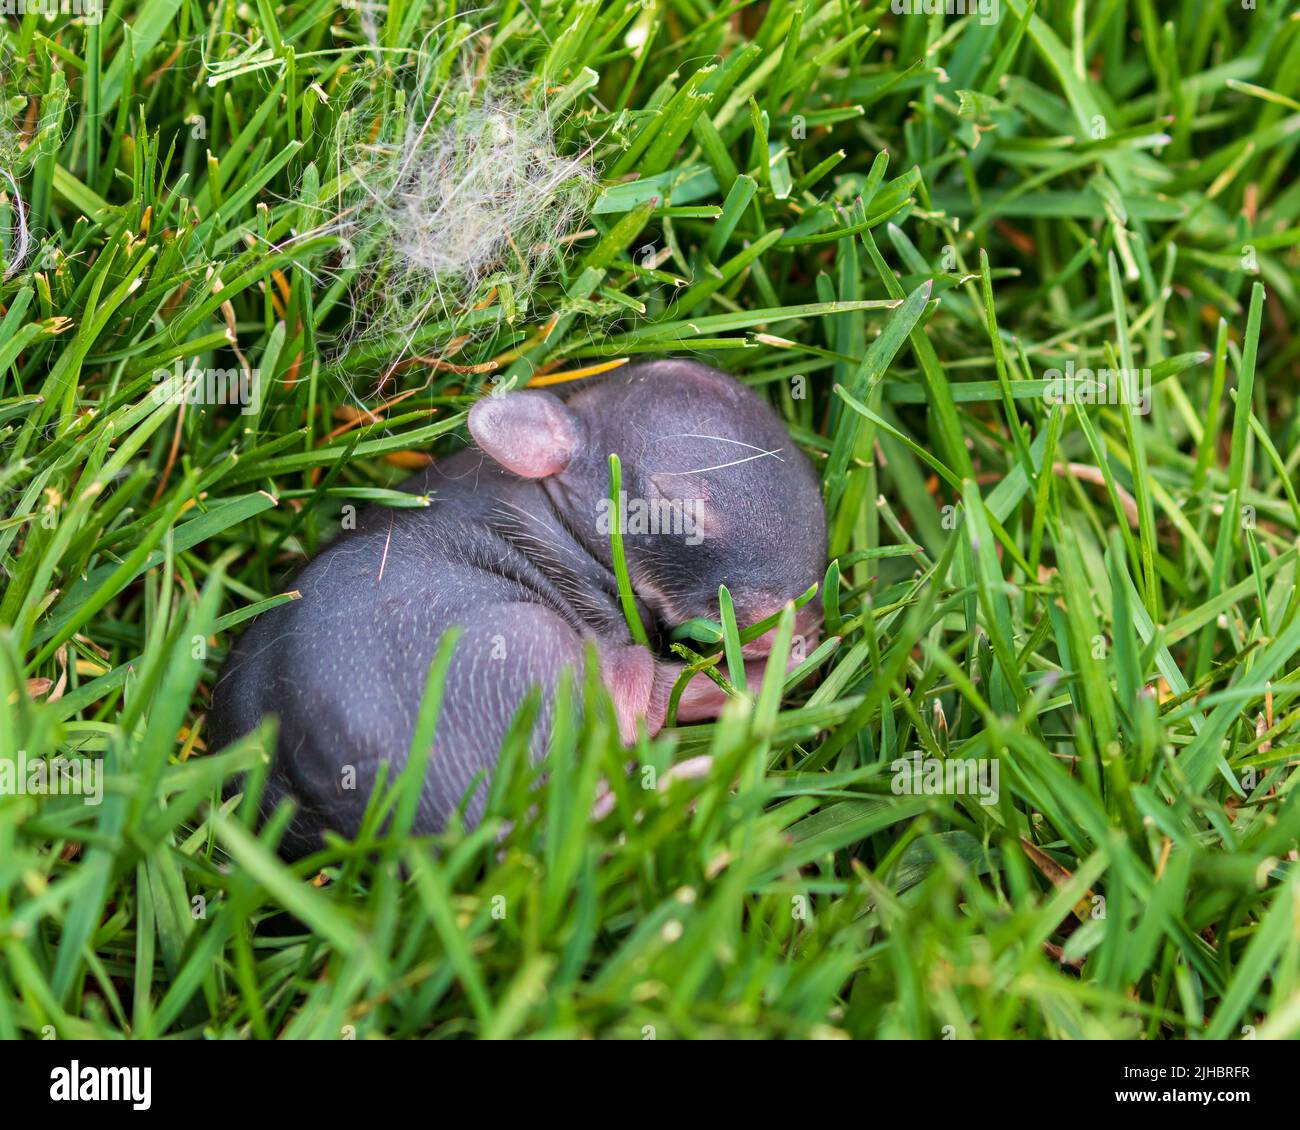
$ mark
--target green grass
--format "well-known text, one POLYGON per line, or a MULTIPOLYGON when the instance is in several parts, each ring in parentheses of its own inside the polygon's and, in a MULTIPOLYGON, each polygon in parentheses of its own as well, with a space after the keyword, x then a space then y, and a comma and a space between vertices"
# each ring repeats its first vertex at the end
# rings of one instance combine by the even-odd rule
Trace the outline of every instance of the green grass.
MULTIPOLYGON (((336 2, 116 4, 102 25, 6 17, 0 159, 18 187, 33 250, 16 264, 19 204, 6 190, 0 325, 0 759, 93 753, 108 767, 104 799, 0 795, 0 1036, 408 1037, 421 1036, 1289 1037, 1300 1033, 1297 741, 1300 700, 1298 261, 1300 234, 1300 19, 1282 3, 1001 3, 998 21, 894 14, 885 0, 488 0, 480 11, 391 0, 367 34, 355 9, 336 2), (269 730, 215 756, 203 744, 206 695, 232 641, 355 505, 417 503, 393 491, 422 453, 448 451, 484 387, 628 357, 690 351, 766 391, 823 473, 832 555, 823 591, 829 640, 781 686, 781 661, 716 723, 670 730, 627 755, 597 690, 582 721, 561 711, 539 791, 524 758, 531 710, 516 720, 481 827, 423 840, 408 835, 420 762, 378 793, 362 836, 290 868, 274 852, 283 815, 259 831, 252 818, 269 730), (562 153, 590 152, 602 179, 545 274, 513 282, 508 269, 442 309, 434 286, 399 312, 356 291, 396 270, 382 241, 345 248, 336 212, 358 187, 337 143, 359 133, 381 148, 457 79, 464 59, 551 108, 562 153), (264 377, 256 412, 159 401, 153 374, 179 363, 228 369, 246 361, 264 377), (894 794, 892 761, 913 755, 997 760, 1000 797, 894 794), (1045 402, 1044 388, 1065 366, 1148 370, 1151 410, 1045 402), (709 774, 669 776, 672 764, 708 753, 709 774), (244 801, 221 801, 223 782, 248 770, 244 801)), ((723 683, 736 630, 695 624, 675 646, 723 683)), ((445 649, 432 672, 419 732, 435 726, 445 649)))

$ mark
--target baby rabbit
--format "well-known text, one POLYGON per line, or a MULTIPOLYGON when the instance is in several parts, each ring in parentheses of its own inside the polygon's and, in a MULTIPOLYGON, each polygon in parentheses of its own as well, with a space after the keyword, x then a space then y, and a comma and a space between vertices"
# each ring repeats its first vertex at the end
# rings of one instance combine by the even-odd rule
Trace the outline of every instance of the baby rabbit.
MULTIPOLYGON (((251 731, 267 714, 279 717, 278 744, 263 803, 267 812, 288 795, 299 805, 281 850, 294 857, 318 848, 325 829, 355 835, 381 762, 390 762, 390 783, 407 758, 426 676, 441 635, 454 625, 463 629, 452 660, 414 830, 440 831, 478 773, 492 769, 513 714, 532 686, 543 689, 543 707, 531 749, 536 759, 544 753, 559 672, 582 664, 587 639, 594 641, 625 741, 633 740, 639 720, 653 734, 663 725, 670 690, 681 667, 632 642, 620 604, 611 558, 608 455, 617 452, 623 467, 626 560, 641 619, 655 635, 696 617, 718 618, 718 585, 727 584, 741 628, 768 617, 820 579, 826 556, 825 518, 817 478, 770 406, 730 376, 694 361, 663 359, 636 363, 566 394, 529 390, 486 396, 471 408, 468 424, 475 444, 410 479, 402 489, 433 498, 427 509, 371 508, 307 564, 293 583, 302 598, 262 613, 234 648, 214 689, 208 729, 214 750, 251 731), (344 788, 344 766, 353 766, 356 787, 344 788)), ((716 716, 725 696, 701 675, 687 686, 677 714, 683 722, 716 716)), ((795 632, 814 636, 820 613, 816 601, 799 610, 795 632)), ((487 787, 479 785, 465 808, 470 826, 482 817, 487 787)), ((768 641, 746 645, 757 683, 768 641)))

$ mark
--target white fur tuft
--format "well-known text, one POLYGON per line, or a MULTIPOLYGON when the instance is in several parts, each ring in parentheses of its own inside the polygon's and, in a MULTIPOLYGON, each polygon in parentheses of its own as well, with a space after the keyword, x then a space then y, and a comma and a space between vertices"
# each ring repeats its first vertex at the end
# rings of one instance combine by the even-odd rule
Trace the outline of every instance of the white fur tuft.
POLYGON ((348 129, 339 139, 338 163, 342 190, 336 228, 363 264, 352 282, 354 317, 348 340, 413 332, 431 319, 457 318, 496 285, 509 293, 508 303, 523 311, 538 281, 554 263, 592 196, 596 173, 587 154, 563 156, 556 143, 556 120, 540 101, 542 92, 508 80, 489 83, 462 75, 433 97, 427 110, 408 109, 406 123, 385 138, 383 118, 368 102, 347 115, 348 129))

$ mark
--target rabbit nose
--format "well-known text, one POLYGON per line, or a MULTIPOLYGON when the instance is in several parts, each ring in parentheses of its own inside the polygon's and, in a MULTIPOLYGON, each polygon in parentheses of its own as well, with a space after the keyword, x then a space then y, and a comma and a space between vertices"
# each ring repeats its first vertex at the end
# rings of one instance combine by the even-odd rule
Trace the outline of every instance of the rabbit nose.
MULTIPOLYGON (((796 612, 793 636, 803 638, 806 647, 810 644, 814 645, 820 634, 821 612, 820 602, 814 598, 796 612)), ((767 599, 761 602, 746 603, 743 607, 743 614, 738 614, 738 621, 742 628, 758 623, 771 617, 779 615, 789 600, 767 599)), ((769 655, 778 629, 774 626, 759 637, 744 645, 742 651, 745 656, 757 658, 769 655)))

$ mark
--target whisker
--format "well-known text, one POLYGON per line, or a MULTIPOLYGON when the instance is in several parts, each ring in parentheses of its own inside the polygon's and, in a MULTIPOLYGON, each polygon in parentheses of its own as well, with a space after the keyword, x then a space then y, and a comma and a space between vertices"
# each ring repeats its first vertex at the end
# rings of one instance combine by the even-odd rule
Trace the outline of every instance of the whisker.
POLYGON ((775 454, 785 449, 763 452, 760 447, 727 437, 688 433, 679 433, 660 437, 664 439, 679 438, 693 438, 734 444, 767 454, 775 454))
POLYGON ((755 455, 723 464, 686 471, 661 471, 651 472, 651 474, 663 474, 682 475, 703 473, 737 466, 763 457, 774 456, 780 461, 778 453, 784 449, 775 449, 768 451, 760 451, 755 455))

